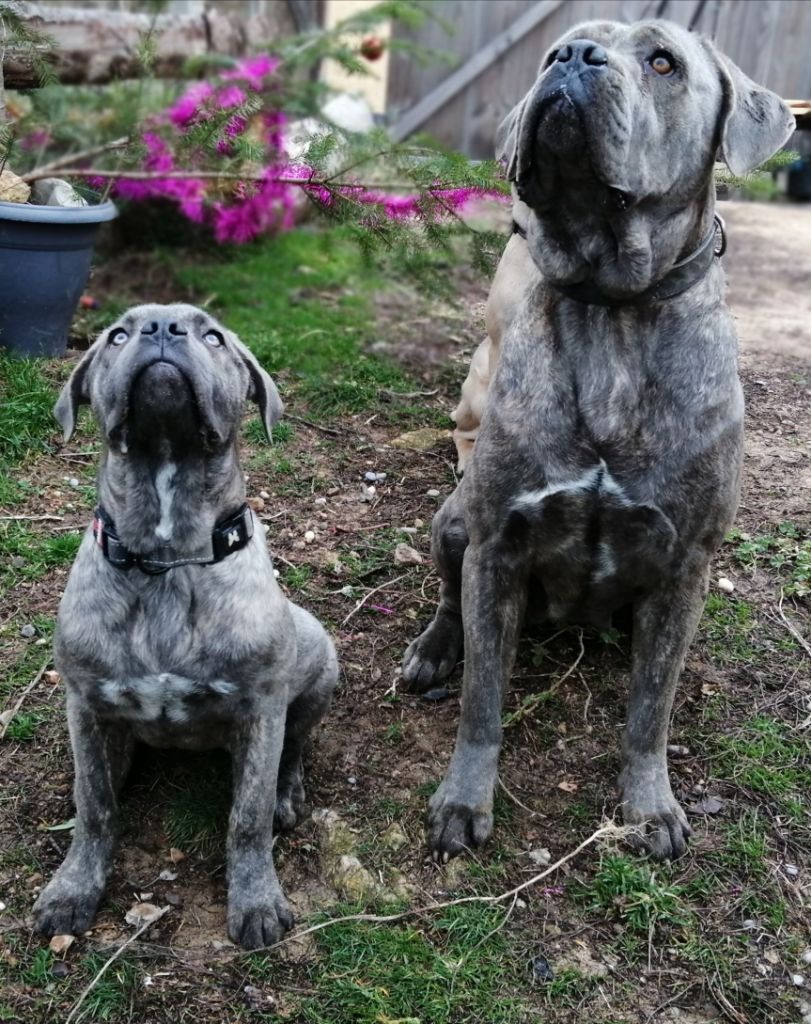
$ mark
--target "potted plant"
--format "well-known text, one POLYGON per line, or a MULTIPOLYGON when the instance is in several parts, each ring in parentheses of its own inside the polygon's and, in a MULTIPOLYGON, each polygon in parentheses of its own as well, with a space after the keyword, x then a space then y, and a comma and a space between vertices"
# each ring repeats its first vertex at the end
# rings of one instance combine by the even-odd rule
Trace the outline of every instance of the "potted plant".
MULTIPOLYGON (((9 158, 13 151, 13 135, 8 126, 2 72, 0 64, 0 348, 22 356, 53 356, 62 354, 66 348, 70 323, 88 277, 95 239, 101 224, 116 217, 116 206, 110 201, 90 203, 65 183, 46 179, 32 189, 8 168, 9 158)), ((3 52, 21 53, 48 74, 41 55, 49 41, 31 29, 8 4, 0 4, 0 22, 3 39, 3 52)))

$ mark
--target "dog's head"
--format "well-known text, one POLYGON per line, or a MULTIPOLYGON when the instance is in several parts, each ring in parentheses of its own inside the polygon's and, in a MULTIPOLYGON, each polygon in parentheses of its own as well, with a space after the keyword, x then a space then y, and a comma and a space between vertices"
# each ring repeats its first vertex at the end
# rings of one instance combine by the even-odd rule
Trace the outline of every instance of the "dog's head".
MULTIPOLYGON (((752 170, 784 144, 795 127, 789 109, 777 95, 755 84, 706 40, 667 21, 644 21, 635 23, 591 22, 577 26, 560 39, 545 56, 533 87, 499 128, 497 149, 520 196, 538 220, 548 220, 561 248, 577 250, 580 259, 540 267, 554 280, 564 282, 597 275, 608 261, 604 237, 600 242, 571 238, 578 232, 597 235, 607 229, 637 268, 626 267, 629 288, 646 287, 655 269, 645 257, 642 235, 649 237, 689 207, 707 202, 716 154, 738 175, 752 170)), ((696 226, 696 216, 682 219, 688 230, 696 226)), ((684 239, 676 239, 671 247, 678 249, 684 239)), ((665 260, 679 254, 667 252, 665 260)))
POLYGON ((156 444, 165 438, 175 444, 191 443, 213 451, 234 442, 246 400, 257 402, 267 434, 284 410, 274 382, 236 336, 203 310, 184 304, 135 306, 104 331, 77 365, 53 409, 68 441, 74 431, 79 405, 89 403, 108 443, 118 448, 134 443, 156 444))

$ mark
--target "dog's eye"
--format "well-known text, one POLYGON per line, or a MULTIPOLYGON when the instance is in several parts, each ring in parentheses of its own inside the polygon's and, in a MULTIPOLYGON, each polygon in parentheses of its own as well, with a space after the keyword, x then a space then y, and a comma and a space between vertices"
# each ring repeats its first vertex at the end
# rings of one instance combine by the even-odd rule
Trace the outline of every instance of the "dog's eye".
POLYGON ((650 67, 658 74, 662 76, 667 76, 673 73, 676 68, 676 63, 675 59, 671 54, 664 50, 658 50, 653 54, 649 60, 650 67))
POLYGON ((211 330, 202 336, 205 343, 213 347, 221 347, 224 343, 224 337, 219 331, 211 330))
POLYGON ((124 329, 119 327, 112 330, 108 336, 109 343, 118 346, 123 345, 128 340, 129 336, 128 332, 124 329))

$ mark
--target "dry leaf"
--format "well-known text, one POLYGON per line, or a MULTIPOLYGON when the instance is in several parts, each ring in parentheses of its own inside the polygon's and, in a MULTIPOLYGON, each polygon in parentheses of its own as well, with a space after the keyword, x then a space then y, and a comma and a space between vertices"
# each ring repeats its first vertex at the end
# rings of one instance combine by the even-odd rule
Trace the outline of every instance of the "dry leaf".
POLYGON ((75 936, 68 934, 56 934, 51 939, 49 945, 51 951, 58 955, 66 952, 75 941, 75 936))
POLYGON ((171 847, 169 853, 170 860, 174 863, 179 863, 186 859, 186 854, 182 851, 175 847, 171 847))
POLYGON ((170 907, 166 906, 161 908, 151 903, 143 902, 134 904, 125 915, 126 923, 134 926, 139 927, 155 922, 167 912, 170 907))
POLYGON ((570 780, 563 780, 557 784, 557 788, 566 792, 571 793, 577 792, 579 788, 579 784, 570 780))

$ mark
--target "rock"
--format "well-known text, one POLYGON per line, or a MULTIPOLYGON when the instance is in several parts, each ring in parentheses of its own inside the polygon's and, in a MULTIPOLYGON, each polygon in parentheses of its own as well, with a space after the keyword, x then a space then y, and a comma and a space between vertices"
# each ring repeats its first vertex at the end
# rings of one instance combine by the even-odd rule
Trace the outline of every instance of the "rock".
POLYGON ((361 491, 360 500, 364 502, 372 502, 376 494, 376 488, 373 486, 367 486, 364 484, 361 485, 361 491))
POLYGON ((440 492, 436 489, 430 489, 425 492, 427 497, 436 498, 440 497, 440 492))
POLYGON ((263 499, 265 501, 269 500, 270 496, 269 492, 265 491, 267 490, 263 490, 259 492, 259 497, 263 499))
POLYGON ((686 810, 688 814, 699 815, 715 815, 720 813, 724 807, 724 802, 716 796, 706 796, 702 799, 695 802, 686 804, 686 810))
POLYGON ((554 978, 554 972, 548 961, 543 955, 540 954, 532 960, 533 975, 534 979, 541 982, 551 982, 554 978))
POLYGON ((51 975, 55 978, 62 979, 68 976, 70 972, 70 967, 68 963, 64 961, 56 961, 51 968, 51 975))
POLYGON ((811 964, 811 947, 803 952, 802 957, 803 962, 807 964, 811 964))
POLYGON ((784 865, 784 870, 786 874, 790 877, 797 877, 799 874, 799 869, 796 865, 788 863, 784 865))
POLYGON ((22 626, 20 630, 20 635, 25 638, 33 638, 36 634, 36 629, 33 624, 28 623, 22 626))
POLYGON ((803 987, 805 984, 805 976, 798 974, 792 974, 791 976, 792 984, 797 987, 803 987))
POLYGON ((424 524, 423 520, 419 518, 415 518, 414 523, 414 528, 417 529, 423 528, 424 524))
POLYGON ((531 862, 539 866, 548 866, 551 862, 551 852, 546 848, 537 848, 529 851, 528 856, 531 862))
POLYGON ((409 840, 399 824, 394 821, 379 837, 379 843, 387 850, 394 852, 398 851, 408 844, 409 840))
POLYGON ((734 583, 726 577, 720 577, 717 581, 717 585, 720 590, 726 593, 732 593, 735 589, 734 583))
POLYGON ((337 93, 328 100, 321 108, 321 112, 327 121, 348 132, 361 133, 370 132, 374 127, 374 120, 371 108, 367 100, 360 96, 347 93, 337 93))
POLYGON ((56 670, 49 670, 44 673, 43 678, 44 681, 51 685, 58 685, 61 681, 61 676, 56 670))
POLYGON ((255 497, 248 497, 247 502, 248 506, 255 512, 259 512, 265 510, 265 501, 261 497, 257 496, 255 497))
POLYGON ((337 861, 328 872, 328 876, 330 883, 343 897, 353 902, 358 902, 362 903, 378 894, 378 886, 376 881, 369 871, 364 867, 356 856, 345 854, 339 857, 337 861))
POLYGON ((82 197, 68 181, 57 178, 46 178, 35 181, 31 191, 31 202, 40 205, 63 207, 83 207, 88 205, 86 200, 82 197))
POLYGON ((671 757, 684 758, 690 756, 690 752, 688 747, 681 745, 669 744, 667 747, 667 754, 671 757))
POLYGON ((403 527, 399 527, 399 531, 411 536, 416 535, 418 531, 415 527, 410 527, 407 526, 403 527))
POLYGON ((321 833, 320 838, 321 851, 324 858, 337 857, 355 849, 356 843, 355 837, 344 821, 336 812, 329 809, 317 809, 312 812, 312 819, 321 833))
POLYGON ((307 530, 304 535, 304 540, 306 544, 311 544, 316 538, 315 532, 311 530, 307 530))
POLYGON ((176 880, 178 876, 178 873, 170 870, 171 869, 163 869, 158 876, 161 881, 167 881, 171 882, 176 880))
POLYGON ((170 860, 174 863, 179 863, 186 859, 186 854, 182 851, 175 847, 171 847, 169 852, 169 856, 170 860))
POLYGON ((451 432, 444 429, 426 427, 404 433, 393 439, 390 443, 392 447, 422 451, 427 451, 450 440, 451 432))
POLYGON ((347 782, 350 786, 354 786, 357 785, 357 778, 353 776, 349 776, 348 778, 347 776, 347 782))
POLYGON ((396 545, 394 553, 394 563, 400 565, 417 565, 423 563, 423 557, 417 550, 405 543, 401 542, 396 545))
POLYGON ((324 497, 318 497, 314 499, 313 505, 318 506, 325 506, 327 503, 327 499, 324 497))
POLYGON ((438 702, 447 699, 450 694, 449 690, 445 687, 437 687, 428 690, 421 695, 423 700, 426 700, 432 702, 438 702))
POLYGON ((31 193, 31 189, 20 177, 15 174, 8 168, 4 168, 0 173, 0 201, 15 203, 26 203, 31 193))
POLYGON ((387 477, 387 473, 381 472, 367 471, 364 475, 364 479, 367 483, 372 484, 381 483, 385 481, 387 477))
POLYGON ((69 486, 75 489, 80 488, 80 480, 75 477, 69 477, 68 482, 69 486))
POLYGON ((146 902, 135 903, 126 913, 125 918, 126 923, 139 928, 156 921, 167 912, 168 907, 159 907, 154 904, 146 902))
POLYGON ((75 941, 75 936, 71 934, 57 934, 52 937, 49 943, 49 949, 56 954, 59 955, 67 951, 75 941))

